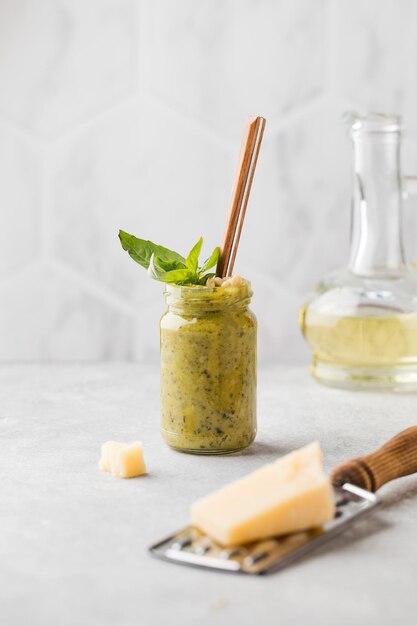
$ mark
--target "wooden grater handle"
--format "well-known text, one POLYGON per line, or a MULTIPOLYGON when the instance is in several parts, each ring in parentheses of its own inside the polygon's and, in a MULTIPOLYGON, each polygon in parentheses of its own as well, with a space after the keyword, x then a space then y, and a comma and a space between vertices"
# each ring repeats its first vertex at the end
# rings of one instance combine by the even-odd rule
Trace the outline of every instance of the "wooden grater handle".
POLYGON ((412 426, 396 435, 376 451, 366 456, 356 458, 340 464, 334 468, 331 474, 331 481, 336 486, 341 486, 345 483, 350 483, 374 493, 383 485, 394 479, 417 472, 417 426, 412 426))

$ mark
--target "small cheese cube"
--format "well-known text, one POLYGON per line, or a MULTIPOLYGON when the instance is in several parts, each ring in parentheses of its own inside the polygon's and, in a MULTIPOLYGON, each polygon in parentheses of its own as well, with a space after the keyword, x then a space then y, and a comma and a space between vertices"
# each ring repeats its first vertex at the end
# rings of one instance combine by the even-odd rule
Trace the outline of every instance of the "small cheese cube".
POLYGON ((108 441, 101 446, 101 458, 99 462, 99 469, 107 472, 111 472, 113 476, 128 478, 135 477, 144 474, 146 471, 143 454, 143 448, 142 443, 137 441, 130 444, 112 441, 108 441))
POLYGON ((279 459, 195 502, 191 511, 192 524, 226 547, 275 536, 317 527, 333 519, 335 510, 332 487, 322 468, 322 455, 319 444, 315 442, 279 459))

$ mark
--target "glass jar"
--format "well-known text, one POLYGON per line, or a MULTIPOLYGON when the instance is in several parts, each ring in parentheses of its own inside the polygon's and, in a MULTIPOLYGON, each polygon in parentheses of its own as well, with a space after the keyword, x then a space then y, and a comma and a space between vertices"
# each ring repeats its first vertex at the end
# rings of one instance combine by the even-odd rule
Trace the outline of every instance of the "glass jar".
POLYGON ((357 115, 349 114, 348 119, 353 150, 351 253, 348 266, 323 278, 302 308, 300 316, 301 329, 312 351, 312 373, 320 382, 339 387, 399 391, 417 391, 417 271, 406 262, 403 247, 401 209, 403 190, 400 164, 401 126, 400 119, 396 116, 380 114, 357 115))
POLYGON ((252 294, 249 282, 238 286, 216 287, 167 285, 165 293, 168 310, 161 318, 160 329, 161 364, 161 432, 166 443, 175 450, 199 454, 219 454, 237 451, 247 447, 253 442, 256 434, 256 387, 257 323, 254 314, 248 309, 252 294))

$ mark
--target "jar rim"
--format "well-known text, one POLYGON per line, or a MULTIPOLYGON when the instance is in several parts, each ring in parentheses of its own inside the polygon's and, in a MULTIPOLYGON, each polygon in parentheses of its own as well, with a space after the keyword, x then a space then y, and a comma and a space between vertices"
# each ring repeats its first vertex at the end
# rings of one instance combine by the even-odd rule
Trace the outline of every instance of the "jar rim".
POLYGON ((213 286, 193 284, 188 284, 184 285, 173 283, 165 283, 165 293, 170 291, 174 292, 195 293, 208 294, 215 293, 221 291, 225 292, 227 290, 243 290, 251 290, 251 282, 245 279, 244 284, 236 285, 231 285, 223 286, 219 285, 213 286))
POLYGON ((218 311, 226 309, 230 307, 248 305, 253 294, 250 281, 245 281, 244 285, 215 286, 211 287, 204 285, 188 285, 166 284, 164 294, 167 303, 169 307, 207 311, 218 311))

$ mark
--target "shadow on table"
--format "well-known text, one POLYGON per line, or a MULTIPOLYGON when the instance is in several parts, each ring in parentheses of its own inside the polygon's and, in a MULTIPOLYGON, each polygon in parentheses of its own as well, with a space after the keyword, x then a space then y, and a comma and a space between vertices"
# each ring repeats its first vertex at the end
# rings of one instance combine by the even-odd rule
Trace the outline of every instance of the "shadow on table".
POLYGON ((385 494, 382 487, 381 492, 378 492, 381 498, 381 508, 386 509, 399 505, 402 502, 406 500, 417 498, 417 474, 414 478, 414 482, 410 487, 410 484, 400 485, 402 484, 397 482, 390 493, 385 494))
POLYGON ((273 460, 277 460, 281 456, 287 454, 295 449, 292 447, 286 447, 264 443, 261 441, 255 441, 251 446, 239 452, 233 453, 233 456, 258 456, 264 458, 273 460))

